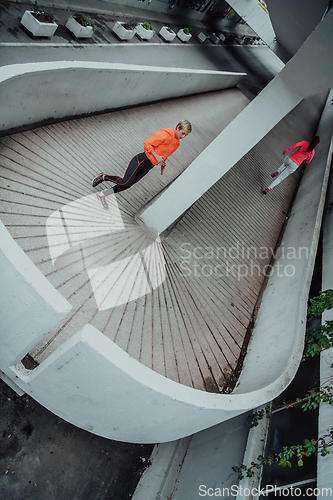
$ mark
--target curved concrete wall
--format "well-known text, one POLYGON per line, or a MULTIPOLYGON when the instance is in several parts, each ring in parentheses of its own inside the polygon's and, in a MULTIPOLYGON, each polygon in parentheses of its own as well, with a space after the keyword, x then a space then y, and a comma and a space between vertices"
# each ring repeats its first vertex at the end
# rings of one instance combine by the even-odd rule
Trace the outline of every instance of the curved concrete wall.
MULTIPOLYGON (((59 348, 32 372, 25 370, 20 363, 13 365, 18 356, 2 357, 0 368, 22 389, 50 410, 77 426, 102 436, 120 441, 152 443, 175 440, 226 420, 269 401, 282 392, 292 379, 298 367, 302 353, 306 319, 306 304, 318 240, 332 151, 330 147, 333 123, 333 111, 330 103, 326 108, 318 132, 321 136, 321 145, 311 165, 306 169, 284 237, 284 247, 306 247, 309 251, 308 258, 289 259, 290 264, 295 266, 295 275, 288 277, 270 278, 261 306, 244 366, 237 388, 231 395, 212 394, 200 391, 178 384, 152 371, 132 358, 89 324, 59 348)), ((5 345, 11 343, 11 332, 6 330, 2 335, 5 345)), ((20 354, 26 340, 21 336, 20 354)), ((282 249, 276 262, 283 260, 282 249)), ((15 317, 15 303, 11 303, 12 311, 15 317)))
POLYGON ((179 97, 181 91, 182 96, 227 88, 235 86, 245 74, 217 71, 130 65, 125 64, 66 61, 18 64, 1 67, 0 86, 0 130, 8 130, 37 123, 48 119, 57 120, 62 118, 129 106, 165 99, 179 97))
POLYGON ((0 220, 0 271, 1 275, 0 308, 1 321, 0 338, 1 347, 0 352, 0 369, 7 375, 12 375, 8 367, 12 364, 19 362, 32 347, 70 311, 72 307, 67 301, 50 283, 34 265, 30 259, 12 238, 0 220))
MULTIPOLYGON (((33 282, 20 277, 25 275, 25 268, 15 264, 17 270, 8 281, 14 289, 24 284, 22 302, 31 317, 31 322, 16 313, 18 309, 14 299, 8 300, 8 294, 3 296, 2 303, 12 327, 3 329, 1 339, 4 347, 0 368, 24 390, 53 412, 76 425, 94 433, 113 439, 132 442, 160 442, 174 440, 228 419, 247 410, 261 405, 277 396, 289 383, 297 369, 302 353, 306 314, 306 303, 318 239, 329 167, 327 160, 332 129, 332 106, 328 105, 318 132, 322 140, 315 158, 306 170, 284 238, 284 247, 308 247, 309 258, 290 260, 296 270, 295 277, 270 279, 259 313, 242 374, 237 387, 232 395, 209 394, 180 385, 153 372, 133 359, 89 325, 62 346, 33 372, 26 371, 18 361, 40 337, 44 333, 65 314, 67 305, 47 324, 48 313, 44 315, 43 310, 52 311, 48 298, 41 288, 30 305, 28 299, 33 282), (36 333, 33 325, 41 313, 46 321, 36 333), (12 338, 16 319, 21 322, 19 338, 12 338), (33 307, 37 307, 37 313, 33 315, 33 307)), ((60 83, 64 69, 59 62, 59 73, 45 72, 44 76, 55 76, 55 90, 66 96, 72 87, 60 83)), ((16 77, 23 82, 23 74, 12 69, 11 77, 7 72, 6 85, 11 82, 14 90, 16 77)), ((13 250, 12 259, 23 260, 28 267, 34 266, 22 251, 13 250)), ((33 84, 36 73, 28 72, 32 79, 30 83, 31 100, 39 95, 33 84)), ((101 69, 101 80, 106 84, 110 75, 101 69)), ((80 62, 78 74, 73 76, 74 82, 84 74, 80 62)), ((61 101, 66 109, 73 97, 61 101)), ((17 94, 17 114, 22 103, 17 94)), ((47 278, 39 276, 40 283, 44 286, 47 278)), ((106 86, 111 98, 113 87, 106 86)), ((24 95, 23 102, 30 107, 29 101, 24 95)), ((148 68, 146 74, 147 79, 152 69, 148 68)), ((280 251, 277 262, 283 257, 280 251)), ((45 108, 40 111, 45 118, 45 108)), ((100 97, 96 95, 94 106, 100 97)), ((22 113, 28 117, 26 108, 22 113)))

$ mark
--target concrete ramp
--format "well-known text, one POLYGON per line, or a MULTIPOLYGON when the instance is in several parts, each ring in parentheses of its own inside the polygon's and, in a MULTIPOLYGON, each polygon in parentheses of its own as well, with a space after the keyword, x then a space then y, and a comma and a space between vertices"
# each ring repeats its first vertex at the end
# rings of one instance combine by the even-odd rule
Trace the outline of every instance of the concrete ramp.
MULTIPOLYGON (((292 142, 313 136, 327 95, 320 95, 301 103, 197 202, 189 210, 165 239, 152 244, 135 225, 134 217, 141 207, 165 188, 247 103, 239 91, 234 89, 120 112, 49 126, 1 139, 1 150, 3 161, 2 218, 12 236, 38 268, 73 308, 29 353, 41 365, 31 371, 23 370, 21 363, 6 369, 20 386, 49 409, 82 428, 113 439, 137 442, 160 442, 176 439, 232 417, 268 400, 273 395, 264 387, 245 387, 248 379, 238 387, 237 394, 228 394, 231 380, 239 359, 247 328, 251 323, 257 298, 299 177, 299 171, 266 197, 260 193, 282 160, 282 150, 292 142), (150 127, 156 128, 177 123, 179 116, 188 118, 193 123, 193 132, 182 142, 181 147, 169 161, 165 177, 155 168, 136 187, 118 195, 110 213, 97 208, 90 184, 94 174, 106 169, 121 174, 133 148, 138 151, 150 127), (99 264, 93 275, 106 265, 120 263, 122 286, 106 286, 105 279, 95 281, 95 290, 88 266, 99 264), (98 288, 101 298, 106 298, 110 287, 110 300, 128 290, 140 290, 141 283, 144 294, 103 309, 96 298, 98 288), (129 256, 129 266, 139 261, 142 280, 121 261, 129 256), (156 258, 157 251, 164 260, 164 277, 156 258), (133 241, 139 242, 139 252, 133 249, 133 241), (149 276, 161 282, 156 287, 149 276), (123 242, 127 237, 126 255, 123 242), (108 250, 112 261, 107 264, 108 250)), ((313 202, 313 225, 305 232, 313 249, 317 243, 313 239, 325 174, 323 169, 317 179, 319 196, 313 202)), ((292 363, 300 355, 301 329, 293 344, 292 363)), ((256 351, 252 350, 248 367, 256 372, 256 351)), ((304 298, 298 318, 305 314, 304 298)), ((283 387, 272 382, 275 392, 283 387)), ((264 358, 269 362, 270 350, 264 358)))

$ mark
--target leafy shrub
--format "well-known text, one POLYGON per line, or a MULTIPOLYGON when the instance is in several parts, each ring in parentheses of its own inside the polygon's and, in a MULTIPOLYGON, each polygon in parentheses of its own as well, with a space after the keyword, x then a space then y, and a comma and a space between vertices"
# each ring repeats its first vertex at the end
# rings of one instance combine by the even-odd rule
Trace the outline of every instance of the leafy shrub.
POLYGON ((265 416, 270 419, 271 415, 270 407, 266 406, 265 408, 253 413, 247 417, 245 424, 247 427, 251 428, 255 427, 259 424, 259 420, 263 419, 265 416))
POLYGON ((143 22, 145 23, 142 23, 143 28, 145 28, 147 30, 151 30, 151 27, 149 23, 147 22, 143 22))
POLYGON ((302 362, 308 357, 312 357, 321 352, 321 351, 330 347, 333 345, 333 321, 326 321, 325 325, 321 326, 320 330, 315 330, 307 334, 305 338, 305 342, 303 355, 302 362))
POLYGON ((190 33, 188 28, 187 27, 183 28, 183 30, 184 34, 189 35, 190 33))
POLYGON ((94 27, 94 24, 91 18, 88 16, 82 13, 78 12, 73 15, 73 17, 78 23, 84 27, 88 27, 89 26, 94 27))
POLYGON ((309 300, 309 305, 308 310, 307 319, 310 320, 315 317, 320 316, 324 311, 333 308, 333 289, 328 289, 328 290, 320 292, 318 296, 313 298, 309 300))

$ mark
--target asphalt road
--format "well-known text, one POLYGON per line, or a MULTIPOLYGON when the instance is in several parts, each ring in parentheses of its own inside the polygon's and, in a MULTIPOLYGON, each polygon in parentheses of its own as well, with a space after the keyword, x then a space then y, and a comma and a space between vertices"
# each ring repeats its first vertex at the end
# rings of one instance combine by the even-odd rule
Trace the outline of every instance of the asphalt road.
POLYGON ((117 442, 97 436, 74 426, 51 413, 27 395, 18 396, 0 379, 0 403, 2 410, 0 416, 0 500, 95 500, 123 500, 130 499, 143 471, 149 464, 149 459, 153 446, 117 442))

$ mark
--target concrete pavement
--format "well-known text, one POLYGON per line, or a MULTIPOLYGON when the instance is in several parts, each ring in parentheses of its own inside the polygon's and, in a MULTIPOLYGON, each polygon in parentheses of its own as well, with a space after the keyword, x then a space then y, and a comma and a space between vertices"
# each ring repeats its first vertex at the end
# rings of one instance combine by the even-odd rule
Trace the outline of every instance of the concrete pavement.
POLYGON ((0 445, 0 500, 64 500, 125 500, 130 498, 141 475, 149 463, 149 458, 153 445, 135 445, 108 440, 82 430, 72 425, 51 413, 27 395, 19 396, 0 379, 0 402, 1 406, 0 425, 1 430, 0 445))

